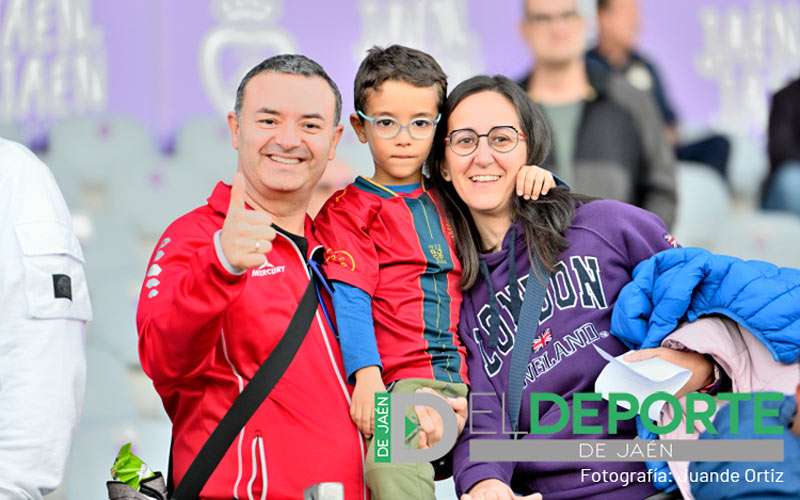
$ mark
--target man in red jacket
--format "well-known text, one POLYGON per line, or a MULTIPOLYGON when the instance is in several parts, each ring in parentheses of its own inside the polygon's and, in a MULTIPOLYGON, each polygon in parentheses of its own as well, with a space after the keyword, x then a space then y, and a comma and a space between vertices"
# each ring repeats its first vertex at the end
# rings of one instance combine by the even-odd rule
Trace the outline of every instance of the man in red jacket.
MULTIPOLYGON (((333 159, 343 129, 339 122, 342 101, 337 87, 318 64, 300 55, 281 55, 264 60, 244 77, 237 92, 235 110, 227 116, 234 148, 238 150, 238 166, 232 186, 219 182, 205 205, 177 219, 165 230, 152 256, 140 297, 137 319, 141 364, 153 381, 173 424, 173 475, 177 485, 212 431, 283 335, 312 274, 307 263, 322 247, 316 243, 306 211, 313 188, 329 160, 333 159)), ((204 499, 302 498, 304 488, 319 482, 342 482, 347 500, 367 498, 363 478, 363 442, 349 415, 349 394, 344 379, 339 346, 321 305, 303 342, 284 375, 229 448, 199 496, 204 499)))

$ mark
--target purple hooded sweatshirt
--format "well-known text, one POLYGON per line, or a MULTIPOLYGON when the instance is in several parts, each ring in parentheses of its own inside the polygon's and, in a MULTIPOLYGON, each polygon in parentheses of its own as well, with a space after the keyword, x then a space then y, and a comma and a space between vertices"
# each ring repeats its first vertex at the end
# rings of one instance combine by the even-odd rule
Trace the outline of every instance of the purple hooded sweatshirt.
MULTIPOLYGON (((614 356, 629 350, 609 332, 612 309, 621 288, 630 281, 634 267, 641 261, 676 244, 661 220, 654 214, 617 201, 599 200, 580 205, 566 234, 570 247, 559 256, 550 280, 539 325, 532 346, 519 346, 529 351, 530 356, 521 405, 519 430, 526 433, 524 439, 633 439, 637 434, 634 420, 623 421, 615 435, 608 434, 608 406, 606 401, 583 403, 584 407, 598 408, 599 417, 583 419, 583 425, 601 425, 604 431, 599 434, 572 435, 572 416, 562 431, 544 436, 530 435, 530 392, 550 392, 562 395, 571 409, 575 392, 594 392, 595 380, 606 363, 592 346, 596 344, 614 356)), ((542 493, 547 500, 573 498, 642 499, 656 492, 651 482, 593 482, 592 472, 646 472, 643 462, 506 462, 482 463, 469 461, 469 442, 473 439, 509 439, 510 420, 501 410, 500 394, 507 393, 509 367, 516 329, 510 297, 509 274, 515 275, 519 297, 523 297, 530 266, 522 228, 515 223, 505 236, 501 251, 481 256, 483 271, 475 285, 464 296, 458 332, 467 348, 472 395, 469 420, 454 449, 454 477, 459 495, 466 492, 480 480, 495 478, 507 483, 519 494, 542 493), (490 347, 489 339, 494 327, 493 310, 498 310, 501 318, 495 350, 490 347), (489 299, 489 288, 495 293, 494 307, 489 299), (514 247, 515 259, 510 259, 510 247, 514 247), (490 276, 491 286, 487 286, 486 275, 490 276)), ((557 422, 561 411, 550 402, 540 402, 540 422, 545 425, 557 422)))

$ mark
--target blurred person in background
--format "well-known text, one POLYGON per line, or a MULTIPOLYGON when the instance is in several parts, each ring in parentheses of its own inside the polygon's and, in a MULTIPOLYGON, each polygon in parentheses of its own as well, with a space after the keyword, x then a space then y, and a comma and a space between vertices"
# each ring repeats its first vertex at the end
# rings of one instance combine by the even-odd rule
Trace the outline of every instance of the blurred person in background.
POLYGON ((92 314, 80 245, 72 230, 72 221, 63 197, 49 169, 30 151, 22 145, 0 138, 0 314, 0 499, 39 499, 56 489, 62 481, 71 444, 83 404, 86 374, 84 329, 92 314))
POLYGON ((763 200, 763 208, 771 210, 784 210, 800 215, 800 78, 781 89, 773 96, 770 109, 768 131, 768 151, 770 163, 770 171, 765 184, 765 194, 763 200))
POLYGON ((638 0, 597 0, 598 38, 597 46, 588 51, 586 55, 589 64, 596 64, 623 77, 634 87, 653 96, 657 105, 665 126, 665 132, 668 142, 673 146, 677 160, 701 163, 710 166, 725 179, 727 175, 727 166, 731 148, 730 142, 725 136, 717 134, 708 135, 691 142, 680 142, 678 117, 668 96, 661 77, 654 63, 635 49, 639 39, 641 20, 638 0))
POLYGON ((630 86, 622 77, 601 69, 587 66, 585 58, 586 21, 576 0, 526 0, 521 32, 537 65, 519 83, 532 99, 544 112, 553 134, 553 150, 542 165, 551 169, 576 191, 599 197, 617 199, 654 212, 669 226, 674 222, 676 204, 674 155, 663 133, 663 122, 652 97, 630 86))

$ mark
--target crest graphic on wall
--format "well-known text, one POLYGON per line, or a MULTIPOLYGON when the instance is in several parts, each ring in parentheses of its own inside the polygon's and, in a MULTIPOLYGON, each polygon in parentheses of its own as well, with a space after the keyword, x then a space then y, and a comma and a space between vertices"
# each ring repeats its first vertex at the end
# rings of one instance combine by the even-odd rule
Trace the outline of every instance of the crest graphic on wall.
POLYGON ((267 57, 278 54, 296 52, 296 44, 288 32, 276 24, 283 7, 283 0, 212 0, 211 5, 212 14, 220 24, 209 31, 202 41, 199 54, 200 73, 202 82, 207 95, 217 111, 224 114, 233 109, 233 97, 240 81, 247 71, 267 57))
POLYGON ((706 6, 699 9, 698 16, 704 37, 704 46, 694 59, 695 68, 701 76, 715 83, 719 90, 720 99, 719 110, 714 120, 724 129, 739 133, 762 136, 767 126, 769 100, 765 98, 795 76, 800 68, 800 6, 795 2, 773 2, 751 2, 746 6, 727 2, 718 6, 706 6))

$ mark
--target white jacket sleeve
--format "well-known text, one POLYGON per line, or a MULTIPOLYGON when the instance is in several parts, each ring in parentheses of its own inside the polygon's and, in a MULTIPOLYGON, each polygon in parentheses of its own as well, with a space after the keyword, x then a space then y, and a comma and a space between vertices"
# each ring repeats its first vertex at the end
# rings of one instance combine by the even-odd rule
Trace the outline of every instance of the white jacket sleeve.
POLYGON ((84 326, 92 317, 80 246, 71 229, 71 220, 65 203, 49 170, 28 149, 0 138, 0 499, 40 499, 61 484, 71 442, 83 402, 85 382, 84 326))

